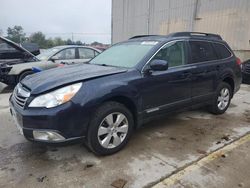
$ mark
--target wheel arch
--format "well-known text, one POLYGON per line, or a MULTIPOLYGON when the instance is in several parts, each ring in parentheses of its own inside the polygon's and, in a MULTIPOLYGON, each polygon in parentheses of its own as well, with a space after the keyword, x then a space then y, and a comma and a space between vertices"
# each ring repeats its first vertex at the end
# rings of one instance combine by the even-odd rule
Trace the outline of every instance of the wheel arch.
POLYGON ((235 87, 235 85, 233 77, 229 75, 227 75, 223 77, 222 81, 230 85, 230 86, 232 90, 232 96, 233 98, 235 87))
POLYGON ((136 128, 138 123, 137 106, 135 102, 130 98, 126 96, 122 95, 116 95, 118 96, 113 96, 105 99, 102 103, 111 101, 120 103, 121 104, 122 104, 132 113, 134 121, 135 127, 136 128))

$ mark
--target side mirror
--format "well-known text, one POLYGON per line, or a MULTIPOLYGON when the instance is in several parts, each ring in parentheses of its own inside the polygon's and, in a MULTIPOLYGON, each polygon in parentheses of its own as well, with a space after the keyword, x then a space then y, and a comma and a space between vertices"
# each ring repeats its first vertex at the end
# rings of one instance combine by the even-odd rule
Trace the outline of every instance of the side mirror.
POLYGON ((168 62, 164 60, 160 60, 157 59, 153 60, 150 62, 150 69, 154 71, 164 71, 168 69, 168 62))
POLYGON ((55 62, 57 60, 59 60, 59 58, 55 56, 54 56, 49 59, 53 62, 55 62))

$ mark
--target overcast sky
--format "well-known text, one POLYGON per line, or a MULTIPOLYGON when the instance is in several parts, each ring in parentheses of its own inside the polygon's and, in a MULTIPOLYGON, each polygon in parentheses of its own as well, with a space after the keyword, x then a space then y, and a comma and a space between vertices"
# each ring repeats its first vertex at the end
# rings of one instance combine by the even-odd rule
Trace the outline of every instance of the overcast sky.
POLYGON ((12 27, 15 25, 21 25, 24 29, 25 33, 29 36, 32 32, 41 31, 46 34, 47 37, 54 37, 59 36, 65 39, 71 38, 73 33, 74 40, 80 40, 83 42, 88 42, 99 41, 105 43, 110 43, 111 37, 111 0, 39 0, 1 0, 0 5, 0 29, 5 35, 7 27, 12 27))

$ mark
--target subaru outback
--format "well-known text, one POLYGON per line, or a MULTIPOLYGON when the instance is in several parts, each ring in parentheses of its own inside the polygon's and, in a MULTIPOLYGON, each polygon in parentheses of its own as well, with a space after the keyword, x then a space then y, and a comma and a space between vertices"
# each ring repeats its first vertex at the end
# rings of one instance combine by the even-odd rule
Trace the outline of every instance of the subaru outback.
POLYGON ((93 152, 100 155, 112 154, 122 149, 127 143, 133 131, 148 121, 153 119, 181 109, 187 109, 194 106, 206 106, 214 114, 223 114, 227 109, 234 94, 239 90, 242 78, 241 73, 240 62, 228 45, 219 35, 202 33, 181 32, 163 36, 136 36, 126 41, 114 45, 86 64, 69 66, 58 69, 52 69, 29 76, 24 79, 16 86, 10 99, 10 105, 11 113, 19 130, 28 140, 42 143, 62 143, 77 140, 83 140, 93 152))

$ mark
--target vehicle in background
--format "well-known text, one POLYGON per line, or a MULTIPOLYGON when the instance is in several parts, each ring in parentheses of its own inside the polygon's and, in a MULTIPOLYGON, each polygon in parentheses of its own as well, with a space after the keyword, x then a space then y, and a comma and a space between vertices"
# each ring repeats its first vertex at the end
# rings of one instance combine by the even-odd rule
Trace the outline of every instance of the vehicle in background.
POLYGON ((9 65, 34 61, 38 61, 38 60, 32 53, 15 43, 3 37, 0 37, 0 65, 8 64, 9 65))
POLYGON ((34 56, 35 61, 28 61, 12 64, 6 63, 2 66, 0 68, 0 81, 8 85, 15 85, 28 75, 33 74, 32 68, 34 67, 38 68, 42 70, 45 70, 57 67, 61 65, 62 64, 66 65, 70 65, 80 63, 86 63, 99 54, 101 51, 97 49, 90 47, 81 46, 73 45, 67 45, 65 46, 60 46, 54 47, 50 49, 45 50, 44 52, 35 57, 34 56))
POLYGON ((158 117, 172 112, 199 106, 207 106, 213 114, 222 114, 228 109, 231 100, 235 93, 239 90, 242 79, 240 62, 228 45, 219 35, 202 33, 185 33, 174 33, 167 36, 138 36, 117 44, 106 50, 92 60, 88 64, 71 66, 45 71, 25 78, 16 86, 10 99, 10 107, 12 115, 18 128, 28 140, 46 143, 59 143, 76 140, 84 140, 92 151, 101 155, 106 155, 114 153, 122 149, 128 141, 133 131, 144 123, 158 117))
POLYGON ((243 83, 250 84, 250 60, 248 60, 242 63, 242 69, 243 83))
POLYGON ((27 42, 23 42, 25 43, 21 43, 21 47, 22 47, 30 52, 34 55, 39 55, 40 53, 40 49, 38 45, 39 44, 27 42))
POLYGON ((103 46, 99 45, 100 46, 96 45, 98 46, 91 46, 94 48, 99 50, 103 52, 104 51, 110 47, 109 45, 101 45, 103 46))

